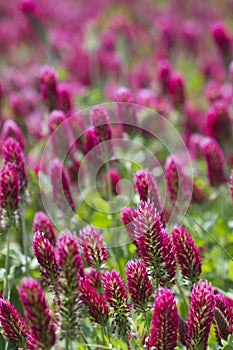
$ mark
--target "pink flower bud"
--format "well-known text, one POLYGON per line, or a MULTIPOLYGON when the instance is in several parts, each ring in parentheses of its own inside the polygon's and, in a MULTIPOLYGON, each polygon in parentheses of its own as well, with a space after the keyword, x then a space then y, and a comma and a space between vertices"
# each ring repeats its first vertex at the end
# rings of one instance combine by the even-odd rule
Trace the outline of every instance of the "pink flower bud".
POLYGON ((156 293, 155 297, 152 316, 150 331, 149 341, 148 341, 150 348, 154 347, 160 350, 165 350, 169 349, 174 350, 177 344, 178 324, 178 312, 175 300, 171 290, 166 288, 162 288, 156 293))
POLYGON ((206 161, 207 167, 207 174, 209 181, 209 182, 212 187, 216 187, 225 182, 226 180, 224 168, 224 157, 222 152, 216 141, 214 139, 205 137, 207 138, 202 139, 201 143, 200 144, 201 151, 206 161))
POLYGON ((71 110, 72 105, 71 100, 71 93, 69 88, 66 84, 62 83, 63 84, 59 84, 57 88, 57 108, 61 110, 66 114, 70 112, 71 110))
POLYGON ((212 25, 211 30, 212 36, 214 40, 216 45, 219 49, 222 54, 225 58, 229 58, 229 57, 231 54, 232 39, 228 33, 227 32, 224 26, 221 22, 217 22, 212 25))
POLYGON ((52 135, 55 130, 59 125, 63 123, 66 118, 66 117, 63 111, 59 110, 54 110, 49 114, 48 124, 50 135, 52 135))
POLYGON ((56 241, 56 237, 55 232, 53 228, 52 224, 46 215, 41 211, 35 213, 33 223, 33 231, 35 234, 38 230, 39 231, 44 233, 44 237, 49 240, 52 245, 55 245, 56 241))
POLYGON ((50 111, 56 108, 57 90, 57 79, 55 73, 55 72, 51 67, 47 66, 42 68, 40 75, 40 93, 43 101, 45 102, 48 107, 50 111))
POLYGON ((58 159, 54 159, 51 163, 50 172, 50 179, 52 186, 52 192, 53 198, 59 209, 65 213, 67 213, 67 211, 70 207, 74 212, 75 210, 75 204, 73 199, 71 193, 70 183, 66 174, 64 170, 64 168, 62 164, 58 159))
POLYGON ((117 185, 120 180, 120 176, 118 172, 118 171, 114 170, 116 169, 111 168, 108 173, 105 173, 104 176, 106 184, 107 190, 109 185, 112 192, 114 195, 118 195, 119 193, 119 188, 117 188, 117 185))
POLYGON ((181 166, 177 161, 173 155, 171 155, 167 157, 164 168, 166 181, 167 185, 167 191, 168 197, 170 201, 174 206, 179 196, 182 196, 182 199, 188 198, 188 197, 190 193, 190 188, 189 181, 185 174, 184 174, 181 166))
POLYGON ((56 334, 55 336, 56 329, 51 312, 45 298, 45 294, 42 289, 39 283, 35 280, 31 278, 24 278, 21 282, 21 284, 18 288, 19 296, 24 308, 25 314, 30 324, 30 334, 27 340, 29 349, 31 344, 31 340, 34 347, 35 345, 35 341, 38 347, 44 348, 48 348, 52 347, 55 343, 56 339, 56 334))
POLYGON ((112 132, 111 128, 109 124, 109 117, 107 111, 103 108, 105 107, 98 106, 94 106, 96 107, 93 107, 90 113, 90 117, 91 123, 94 127, 94 133, 97 141, 98 147, 98 151, 100 156, 107 156, 108 159, 112 154, 113 152, 111 140, 112 136, 112 132), (102 141, 105 144, 101 145, 102 141), (105 141, 109 141, 106 144, 105 141))
POLYGON ((184 82, 184 80, 181 74, 177 73, 172 73, 169 80, 168 90, 171 102, 174 107, 174 108, 179 109, 183 107, 186 97, 184 82))
POLYGON ((20 316, 14 306, 9 303, 8 301, 1 299, 0 300, 0 320, 1 326, 5 336, 13 343, 18 347, 22 347, 25 348, 26 342, 26 337, 29 331, 27 326, 22 316, 20 316))
POLYGON ((163 59, 158 62, 157 71, 157 79, 161 87, 162 92, 165 94, 167 94, 168 90, 170 77, 171 73, 171 65, 170 61, 166 60, 167 59, 163 59))
POLYGON ((219 142, 223 142, 231 137, 232 130, 231 121, 229 116, 229 112, 228 107, 225 101, 223 100, 219 100, 212 104, 207 113, 207 119, 206 124, 207 132, 209 136, 214 138, 219 142))
POLYGON ((79 241, 82 248, 85 260, 87 264, 91 267, 97 268, 97 269, 101 267, 101 266, 108 258, 106 247, 99 232, 97 232, 95 228, 90 225, 80 231, 80 239, 79 241))

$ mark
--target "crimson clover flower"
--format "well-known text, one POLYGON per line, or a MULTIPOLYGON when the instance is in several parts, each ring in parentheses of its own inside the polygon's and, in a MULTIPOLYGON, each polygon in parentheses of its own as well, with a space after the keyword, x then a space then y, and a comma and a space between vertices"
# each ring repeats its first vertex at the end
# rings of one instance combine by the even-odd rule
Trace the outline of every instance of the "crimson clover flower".
POLYGON ((35 234, 38 230, 39 231, 44 233, 44 237, 49 240, 52 245, 55 245, 56 241, 56 237, 54 229, 51 222, 50 221, 46 215, 46 214, 41 211, 39 211, 34 214, 33 225, 33 230, 35 234))
POLYGON ((202 140, 200 145, 201 151, 206 161, 207 167, 207 176, 211 187, 216 187, 225 182, 226 180, 224 168, 224 157, 222 151, 215 140, 207 137, 202 140))
POLYGON ((48 107, 50 111, 51 111, 56 108, 57 92, 57 80, 55 72, 52 67, 46 66, 41 69, 40 76, 40 92, 42 100, 43 100, 48 107))
POLYGON ((11 303, 5 300, 1 299, 0 300, 0 320, 1 326, 5 336, 18 347, 22 347, 25 348, 26 342, 26 338, 29 331, 29 330, 22 316, 20 316, 14 306, 10 304, 11 303))
POLYGON ((3 163, 6 164, 11 163, 15 165, 15 168, 18 174, 19 179, 20 183, 20 190, 23 191, 27 185, 28 179, 27 181, 27 177, 25 165, 25 158, 20 145, 19 142, 11 137, 10 137, 5 140, 5 141, 2 146, 2 155, 3 163))
POLYGON ((138 170, 135 175, 134 178, 134 184, 140 198, 140 201, 147 201, 148 199, 152 202, 153 202, 156 208, 160 213, 161 209, 161 206, 159 198, 158 190, 156 181, 153 176, 151 172, 148 170, 138 170))
POLYGON ((136 216, 134 220, 136 239, 138 249, 138 253, 153 277, 156 278, 161 286, 173 284, 176 271, 176 263, 171 239, 163 227, 160 216, 153 203, 147 202, 141 202, 138 207, 136 216))
POLYGON ((67 213, 67 209, 70 207, 74 212, 75 208, 75 204, 71 194, 71 189, 69 180, 65 172, 64 168, 62 164, 58 159, 54 159, 51 163, 50 172, 50 179, 52 186, 52 192, 53 198, 60 210, 64 211, 64 213, 67 213))
POLYGON ((80 238, 79 242, 82 248, 85 260, 88 265, 89 266, 97 269, 101 267, 101 266, 108 258, 106 247, 99 232, 97 232, 95 228, 90 225, 80 231, 80 238))
POLYGON ((217 294, 214 295, 215 299, 215 308, 214 312, 215 326, 215 331, 217 340, 220 346, 222 346, 222 339, 227 340, 228 336, 228 335, 233 333, 233 318, 232 305, 232 301, 224 296, 223 294, 217 291, 217 294))
POLYGON ((166 288, 162 288, 156 293, 155 297, 152 315, 149 340, 148 342, 150 347, 154 347, 158 350, 174 350, 176 346, 177 342, 178 328, 178 313, 176 303, 172 291, 166 288))
POLYGON ((18 288, 19 296, 24 308, 25 314, 30 324, 30 332, 27 336, 27 346, 31 349, 44 348, 49 349, 55 344, 56 338, 56 329, 52 314, 47 303, 45 298, 45 294, 42 289, 39 283, 35 280, 31 278, 24 278, 21 282, 21 284, 18 288))
POLYGON ((60 314, 61 322, 61 333, 71 340, 75 339, 80 326, 80 294, 78 289, 80 278, 80 276, 84 276, 83 266, 79 252, 79 245, 76 236, 67 230, 60 234, 56 242, 56 260, 59 267, 58 286, 58 295, 59 301, 58 310, 60 314))
POLYGON ((18 225, 19 217, 19 212, 18 210, 20 198, 19 192, 20 188, 19 178, 14 164, 8 163, 0 169, 0 226, 3 228, 7 228, 14 224, 18 225))
POLYGON ((148 275, 145 264, 139 260, 132 260, 127 263, 126 268, 126 275, 127 285, 129 292, 134 304, 135 308, 140 311, 145 311, 146 310, 152 294, 152 284, 148 275))
POLYGON ((130 307, 127 302, 128 297, 128 293, 124 284, 124 282, 121 278, 119 273, 114 270, 110 272, 104 272, 102 275, 102 283, 104 291, 104 297, 107 302, 111 306, 110 313, 113 318, 119 334, 123 339, 127 339, 128 335, 128 332, 130 328, 129 317, 130 307))
POLYGON ((172 232, 172 241, 177 262, 180 264, 182 276, 193 284, 197 282, 199 277, 201 273, 202 263, 200 253, 194 242, 192 237, 184 227, 180 226, 175 228, 172 232))
POLYGON ((91 285, 87 279, 86 281, 86 275, 84 279, 80 281, 79 290, 81 294, 80 298, 85 305, 90 316, 93 321, 101 325, 102 326, 106 326, 108 322, 109 316, 109 310, 107 306, 104 297, 99 294, 96 291, 91 285))
POLYGON ((186 344, 187 350, 197 350, 195 349, 203 350, 207 350, 207 344, 211 326, 214 320, 215 300, 212 286, 206 281, 199 281, 193 288, 190 297, 190 303, 188 307, 187 330, 187 337, 186 344))
POLYGON ((18 141, 19 144, 22 150, 25 148, 26 144, 24 137, 20 128, 15 122, 14 120, 8 119, 4 122, 4 123, 2 128, 0 141, 1 145, 10 137, 18 141))
POLYGON ((40 264, 40 271, 43 277, 44 277, 44 281, 48 284, 54 285, 56 282, 58 276, 59 270, 56 260, 55 255, 55 251, 49 240, 46 238, 44 233, 39 231, 37 231, 34 236, 32 248, 34 254, 37 259, 39 264, 40 264))

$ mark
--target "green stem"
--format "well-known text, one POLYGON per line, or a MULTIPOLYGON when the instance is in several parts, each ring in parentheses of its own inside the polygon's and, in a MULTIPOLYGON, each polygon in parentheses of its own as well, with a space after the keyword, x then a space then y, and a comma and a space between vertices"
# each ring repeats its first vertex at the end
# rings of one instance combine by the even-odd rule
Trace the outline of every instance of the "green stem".
POLYGON ((66 332, 65 343, 65 350, 69 350, 69 336, 68 332, 66 332))
POLYGON ((3 294, 3 298, 9 300, 10 293, 9 288, 9 278, 8 280, 9 274, 9 270, 10 268, 9 263, 9 259, 10 241, 10 231, 11 230, 7 229, 6 250, 5 267, 5 276, 4 283, 3 294))
POLYGON ((91 350, 88 344, 88 342, 83 332, 81 332, 81 334, 85 344, 87 345, 85 346, 89 349, 87 350, 91 350))
POLYGON ((184 293, 178 281, 176 281, 176 284, 179 291, 181 297, 185 305, 186 309, 188 309, 188 304, 184 293))
POLYGON ((150 327, 147 317, 146 311, 144 309, 143 314, 144 318, 147 330, 148 336, 149 336, 150 327))
POLYGON ((105 342, 105 336, 103 327, 101 326, 102 340, 104 344, 105 342))
POLYGON ((22 209, 22 227, 22 239, 23 247, 23 251, 26 261, 26 273, 27 277, 29 275, 29 271, 28 256, 28 243, 27 232, 25 219, 23 207, 22 209))

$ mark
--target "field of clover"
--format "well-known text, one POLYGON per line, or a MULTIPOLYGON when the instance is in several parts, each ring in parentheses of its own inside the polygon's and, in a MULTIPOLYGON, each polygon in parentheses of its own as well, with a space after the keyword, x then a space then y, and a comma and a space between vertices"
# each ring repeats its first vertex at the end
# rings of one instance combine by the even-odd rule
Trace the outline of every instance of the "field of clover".
POLYGON ((90 350, 94 349, 137 350, 233 350, 233 16, 233 0, 199 0, 16 0, 0 1, 0 350, 90 350))

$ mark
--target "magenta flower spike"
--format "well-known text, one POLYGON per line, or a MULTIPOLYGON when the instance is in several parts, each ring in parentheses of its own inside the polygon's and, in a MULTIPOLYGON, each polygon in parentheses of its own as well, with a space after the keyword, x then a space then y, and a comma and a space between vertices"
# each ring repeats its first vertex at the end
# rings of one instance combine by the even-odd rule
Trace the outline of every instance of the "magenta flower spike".
POLYGON ((108 322, 109 318, 109 310, 107 306, 104 298, 93 289, 91 285, 85 277, 85 280, 80 281, 79 292, 80 290, 81 295, 80 297, 82 301, 86 307, 88 312, 91 317, 92 321, 102 326, 106 326, 108 322))
POLYGON ((197 282, 201 273, 202 267, 202 262, 200 253, 194 242, 192 237, 184 227, 180 226, 175 228, 172 232, 172 241, 174 248, 176 259, 180 266, 182 275, 184 279, 189 281, 193 284, 197 282))
POLYGON ((57 88, 57 108, 61 110, 66 114, 70 112, 72 107, 71 96, 71 92, 69 88, 66 84, 62 83, 60 83, 57 88))
POLYGON ((41 274, 44 278, 45 283, 49 285, 55 285, 58 276, 59 270, 56 260, 55 256, 55 252, 53 247, 50 242, 45 236, 45 234, 39 231, 37 231, 34 235, 32 247, 33 252, 37 260, 40 265, 40 270, 41 274))
POLYGON ((215 140, 207 137, 202 140, 200 145, 201 151, 206 161, 207 167, 207 176, 209 180, 210 186, 214 187, 218 186, 226 181, 226 178, 224 168, 224 157, 222 151, 215 140))
POLYGON ((22 347, 25 348, 26 344, 26 338, 29 331, 29 330, 22 316, 20 316, 14 306, 10 304, 11 303, 5 300, 1 299, 0 300, 0 324, 5 336, 13 343, 18 347, 22 347))
POLYGON ((116 103, 117 114, 119 119, 122 124, 122 130, 123 130, 129 133, 132 131, 137 124, 137 120, 135 108, 134 104, 134 98, 132 94, 131 90, 125 87, 120 87, 115 93, 114 100, 116 103))
POLYGON ((99 232, 98 232, 93 226, 89 225, 80 231, 80 237, 79 242, 82 248, 85 260, 88 265, 89 266, 94 268, 99 269, 104 262, 108 260, 108 255, 106 247, 99 232))
POLYGON ((215 295, 215 309, 214 313, 215 323, 215 331, 217 340, 220 346, 222 346, 222 340, 227 340, 228 336, 228 335, 233 333, 233 318, 232 305, 229 301, 229 299, 223 296, 222 293, 218 292, 215 295))
POLYGON ((27 185, 28 179, 27 181, 27 177, 25 165, 25 158, 19 143, 14 139, 10 137, 3 143, 2 148, 2 157, 4 164, 11 163, 13 163, 18 174, 19 179, 20 183, 20 190, 23 191, 27 185))
POLYGON ((139 255, 151 274, 157 281, 157 283, 163 286, 173 284, 176 272, 176 263, 171 239, 163 227, 160 216, 153 204, 149 202, 141 202, 138 207, 134 221, 136 240, 139 255))
POLYGON ((118 190, 117 185, 120 180, 120 176, 117 170, 116 170, 112 168, 108 172, 104 174, 104 178, 106 183, 107 190, 109 185, 110 185, 110 188, 114 196, 119 194, 119 188, 118 190))
POLYGON ((182 108, 185 102, 186 98, 186 96, 183 76, 181 74, 177 73, 172 73, 170 76, 168 87, 168 91, 172 105, 178 110, 182 108))
POLYGON ((207 113, 207 123, 206 127, 208 135, 214 138, 219 142, 223 142, 227 140, 231 137, 231 128, 232 130, 231 121, 229 115, 229 110, 227 103, 223 100, 219 100, 212 104, 207 113))
POLYGON ((135 243, 136 242, 136 238, 134 232, 134 227, 133 218, 134 218, 136 214, 136 210, 133 208, 126 207, 121 210, 120 219, 124 226, 127 233, 129 237, 131 242, 135 243))
POLYGON ((135 309, 142 312, 145 312, 148 306, 148 304, 151 298, 152 292, 152 284, 148 275, 145 264, 139 260, 132 260, 127 262, 126 269, 126 277, 128 290, 134 304, 135 309))
POLYGON ((46 214, 41 211, 39 211, 34 214, 33 225, 33 231, 35 234, 38 230, 39 231, 44 233, 44 238, 48 239, 52 245, 55 245, 56 241, 56 235, 52 224, 46 214))
POLYGON ((162 288, 156 293, 155 297, 152 315, 149 340, 148 342, 151 349, 154 348, 158 350, 174 350, 176 346, 177 342, 178 326, 178 313, 176 303, 172 291, 166 288, 162 288))
POLYGON ((156 181, 153 176, 151 172, 148 170, 138 170, 135 175, 134 178, 134 185, 139 195, 140 199, 140 201, 148 201, 148 199, 153 203, 158 211, 161 211, 161 206, 159 198, 158 190, 156 181))
POLYGON ((18 288, 19 296, 24 308, 25 314, 30 324, 30 333, 27 338, 27 345, 31 350, 31 345, 34 350, 35 342, 38 347, 49 349, 55 344, 56 338, 56 329, 52 315, 51 310, 50 310, 45 298, 45 294, 42 289, 39 283, 35 280, 31 278, 24 278, 18 288))
POLYGON ((167 94, 168 90, 170 77, 171 73, 171 64, 168 60, 164 59, 163 59, 158 62, 157 71, 157 79, 161 87, 162 92, 163 94, 167 94))
POLYGON ((98 106, 94 106, 96 107, 93 107, 90 113, 90 121, 94 128, 94 131, 98 146, 98 150, 100 153, 100 155, 112 155, 113 150, 111 140, 112 136, 112 132, 111 128, 109 124, 109 117, 107 111, 103 108, 105 107, 98 106), (106 141, 110 141, 101 146, 99 144, 106 141))
POLYGON ((50 135, 52 135, 56 128, 65 121, 66 117, 63 111, 59 110, 54 110, 49 114, 48 124, 50 135))
POLYGON ((97 271, 93 268, 91 268, 89 272, 85 274, 85 281, 87 281, 91 286, 92 287, 96 289, 100 287, 101 287, 101 272, 99 271, 97 271))
POLYGON ((90 115, 91 124, 94 126, 95 134, 98 143, 111 139, 112 133, 111 128, 109 124, 109 117, 107 112, 103 107, 99 106, 96 106, 92 108, 90 115))
POLYGON ((13 120, 9 119, 4 122, 1 133, 0 142, 1 146, 7 139, 7 138, 12 137, 12 138, 17 140, 22 150, 23 149, 24 149, 26 145, 26 141, 25 140, 21 130, 19 126, 13 120))
POLYGON ((207 348, 207 344, 211 326, 214 320, 215 299, 214 297, 213 288, 209 285, 207 281, 199 281, 193 288, 190 297, 190 303, 188 307, 187 330, 187 335, 186 346, 187 350, 197 350, 195 349, 206 350, 207 348))
POLYGON ((76 338, 80 325, 80 293, 78 289, 80 280, 80 277, 84 277, 84 272, 81 258, 79 252, 79 245, 75 233, 72 234, 68 231, 64 231, 59 236, 56 243, 56 259, 60 271, 58 279, 58 295, 59 301, 58 310, 60 315, 61 329, 61 334, 65 336, 69 336, 70 341, 76 338))
POLYGON ((211 30, 212 36, 216 45, 219 49, 224 58, 228 61, 231 55, 232 38, 230 36, 227 32, 224 26, 221 22, 217 22, 212 25, 211 30))
POLYGON ((128 336, 128 332, 130 328, 129 319, 130 306, 127 302, 128 297, 128 293, 124 284, 124 282, 121 278, 119 273, 114 270, 110 272, 104 272, 102 275, 102 283, 104 291, 104 297, 110 306, 110 313, 113 318, 117 328, 119 335, 126 340, 128 336))
POLYGON ((94 129, 90 129, 86 131, 85 136, 85 154, 86 154, 95 147, 98 143, 97 138, 95 132, 95 130, 94 129))
POLYGON ((48 107, 50 111, 51 111, 56 108, 57 92, 57 80, 55 72, 52 67, 46 66, 44 67, 43 67, 40 73, 40 92, 42 100, 43 100, 48 107))
POLYGON ((53 198, 59 209, 65 213, 66 214, 69 209, 70 207, 74 213, 75 209, 75 204, 73 199, 71 193, 70 183, 66 174, 64 168, 62 164, 58 159, 54 159, 51 163, 50 172, 50 179, 52 186, 52 192, 53 198))
POLYGON ((167 192, 168 198, 172 204, 173 205, 175 205, 178 198, 178 195, 181 195, 183 200, 184 199, 189 196, 189 183, 188 179, 184 173, 180 164, 175 160, 174 156, 171 155, 167 157, 164 168, 165 175, 167 187, 167 192))
POLYGON ((0 227, 5 228, 10 227, 13 223, 17 224, 19 220, 19 210, 18 212, 20 197, 19 193, 20 185, 19 180, 16 168, 13 164, 4 165, 0 171, 0 227))

